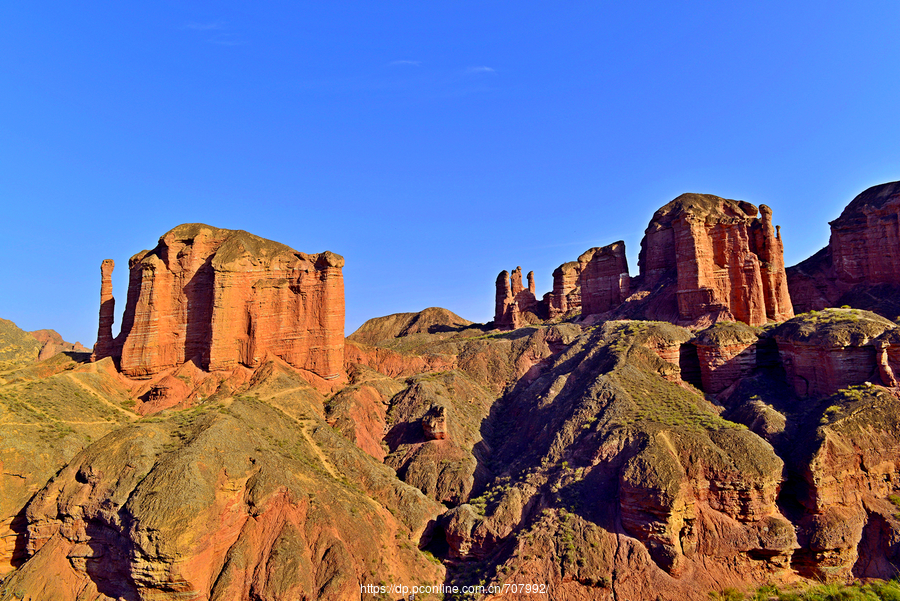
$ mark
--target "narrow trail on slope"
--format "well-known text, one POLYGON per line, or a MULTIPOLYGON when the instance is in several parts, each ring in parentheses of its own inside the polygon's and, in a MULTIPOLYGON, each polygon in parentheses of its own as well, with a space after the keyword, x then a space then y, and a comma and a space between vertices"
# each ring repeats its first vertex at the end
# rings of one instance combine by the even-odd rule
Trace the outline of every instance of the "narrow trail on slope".
POLYGON ((140 418, 140 416, 111 402, 93 388, 84 383, 73 374, 70 373, 65 375, 80 387, 99 400, 104 404, 127 416, 131 422, 140 418))
MULTIPOLYGON (((340 480, 339 475, 318 444, 310 437, 309 428, 315 425, 319 425, 314 419, 308 418, 299 418, 289 414, 281 408, 273 406, 290 419, 297 423, 300 427, 300 432, 311 448, 313 452, 322 464, 325 470, 336 480, 340 480)), ((299 386, 283 390, 265 397, 259 397, 263 401, 268 401, 274 398, 296 391, 307 388, 303 386, 299 386)))

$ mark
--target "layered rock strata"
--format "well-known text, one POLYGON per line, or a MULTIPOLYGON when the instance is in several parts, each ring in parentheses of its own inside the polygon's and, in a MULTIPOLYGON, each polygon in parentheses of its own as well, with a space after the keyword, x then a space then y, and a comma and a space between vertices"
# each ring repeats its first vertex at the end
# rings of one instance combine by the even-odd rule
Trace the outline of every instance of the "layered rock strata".
POLYGON ((527 300, 517 300, 521 284, 516 284, 516 274, 501 273, 497 281, 497 299, 495 323, 501 328, 518 327, 523 322, 514 315, 524 312, 523 305, 536 307, 535 312, 555 318, 580 309, 583 317, 617 311, 619 316, 674 320, 687 325, 724 321, 741 321, 753 326, 787 320, 794 315, 786 278, 780 229, 772 224, 772 210, 767 205, 756 206, 746 202, 699 194, 683 194, 657 211, 645 232, 639 257, 639 276, 633 279, 629 274, 623 241, 587 250, 577 261, 563 264, 553 272, 553 288, 540 303, 533 303, 533 289, 527 300))
POLYGON ((112 326, 114 322, 115 302, 111 278, 114 268, 114 260, 106 259, 101 262, 101 281, 100 304, 98 335, 92 354, 93 361, 112 355, 116 353, 115 343, 112 332, 112 326))
POLYGON ((762 325, 770 321, 782 321, 794 316, 783 264, 783 243, 771 220, 772 210, 764 204, 759 208, 747 202, 726 199, 711 195, 683 194, 656 212, 647 229, 641 245, 639 264, 643 287, 650 289, 665 278, 675 276, 679 318, 689 322, 711 315, 744 322, 751 325, 762 325))
MULTIPOLYGON (((871 312, 852 309, 828 309, 823 311, 804 314, 787 321, 774 331, 780 357, 789 382, 797 395, 804 398, 826 396, 849 386, 868 383, 891 385, 890 344, 895 324, 871 312)), ((894 349, 894 356, 900 355, 900 349, 894 349)))
POLYGON ((521 267, 517 267, 511 274, 503 270, 498 276, 496 283, 495 326, 502 329, 514 329, 526 324, 525 314, 536 311, 538 303, 535 297, 535 285, 533 271, 527 274, 528 288, 523 287, 521 267))
POLYGON ((102 267, 101 313, 98 343, 93 354, 94 361, 107 356, 119 357, 122 372, 130 377, 145 378, 193 359, 200 366, 211 371, 228 370, 240 365, 256 368, 269 352, 297 368, 304 369, 328 380, 343 375, 343 342, 344 302, 342 269, 344 258, 331 252, 309 255, 240 230, 220 229, 201 224, 184 224, 164 234, 156 248, 131 257, 128 295, 121 333, 110 343, 113 301, 110 280, 113 264, 105 261, 102 267))
POLYGON ((578 262, 568 262, 558 267, 553 273, 553 290, 547 296, 549 318, 558 317, 581 307, 580 266, 578 262))
POLYGON ((693 342, 697 350, 703 391, 712 394, 718 394, 751 374, 757 364, 757 347, 758 335, 754 328, 739 322, 724 322, 700 332, 693 342))
POLYGON ((618 241, 610 245, 598 248, 592 248, 581 255, 578 260, 580 275, 582 314, 589 315, 604 313, 616 308, 624 302, 628 295, 630 280, 625 252, 624 241, 618 241))
POLYGON ((808 259, 788 270, 788 283, 798 311, 818 310, 830 306, 849 304, 856 308, 869 309, 894 319, 898 312, 897 293, 900 283, 900 181, 870 187, 853 199, 836 220, 830 222, 831 232, 829 245, 808 259))

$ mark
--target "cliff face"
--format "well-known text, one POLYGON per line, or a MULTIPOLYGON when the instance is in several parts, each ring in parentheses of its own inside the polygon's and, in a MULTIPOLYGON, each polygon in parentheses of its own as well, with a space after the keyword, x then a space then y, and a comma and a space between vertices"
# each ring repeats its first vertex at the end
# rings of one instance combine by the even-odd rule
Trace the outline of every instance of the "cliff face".
POLYGON ((582 311, 584 315, 600 314, 611 310, 622 304, 628 295, 630 281, 625 253, 625 246, 622 240, 610 245, 591 249, 582 254, 578 260, 580 275, 582 311))
POLYGON ((892 333, 896 328, 895 324, 871 312, 852 309, 829 309, 823 311, 800 315, 784 323, 774 331, 779 353, 789 382, 797 395, 804 398, 809 396, 820 397, 832 394, 843 388, 867 382, 891 386, 893 377, 888 358, 892 333))
POLYGON ((900 283, 900 181, 870 187, 852 200, 837 219, 831 222, 831 238, 828 246, 806 260, 788 270, 788 280, 792 295, 799 311, 817 310, 826 307, 848 304, 856 308, 872 310, 890 318, 897 316, 900 305, 896 299, 900 283))
POLYGON ((684 194, 658 210, 651 221, 641 245, 639 264, 643 287, 649 290, 666 277, 675 277, 678 312, 682 320, 695 321, 706 315, 729 314, 733 319, 752 325, 762 325, 769 321, 782 321, 793 316, 783 262, 783 244, 772 223, 770 207, 763 205, 759 208, 747 202, 730 200, 710 195, 684 194))
POLYGON ((766 206, 701 194, 683 194, 657 211, 644 233, 639 258, 639 275, 633 279, 629 274, 623 241, 585 251, 576 262, 565 263, 553 272, 553 290, 540 302, 534 301, 534 289, 521 298, 521 275, 501 273, 497 281, 496 327, 506 329, 525 325, 520 316, 525 310, 555 318, 580 309, 582 316, 633 317, 674 321, 684 325, 695 326, 718 321, 741 321, 753 326, 788 319, 794 315, 787 283, 780 232, 772 223, 772 210, 766 206))
POLYGON ((131 377, 146 378, 190 360, 211 371, 226 370, 239 366, 257 367, 268 352, 295 366, 331 380, 343 374, 343 339, 344 303, 342 271, 343 257, 327 252, 311 256, 240 230, 226 230, 199 224, 185 224, 165 233, 154 250, 139 253, 131 258, 128 296, 121 333, 111 341, 113 299, 110 280, 113 261, 103 261, 102 274, 100 325, 94 360, 109 356, 120 357, 122 373, 131 377))

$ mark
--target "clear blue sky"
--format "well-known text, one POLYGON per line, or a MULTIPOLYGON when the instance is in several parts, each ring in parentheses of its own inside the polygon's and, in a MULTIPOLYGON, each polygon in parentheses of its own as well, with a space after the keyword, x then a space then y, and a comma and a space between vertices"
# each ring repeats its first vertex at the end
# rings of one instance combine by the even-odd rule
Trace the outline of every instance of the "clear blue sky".
POLYGON ((539 294, 550 289, 552 269, 589 248, 625 239, 632 274, 642 234, 654 210, 684 191, 708 193, 771 205, 785 241, 787 264, 797 263, 828 243, 828 224, 857 193, 874 184, 900 179, 900 4, 797 2, 479 2, 148 2, 0 3, 0 312, 26 329, 55 328, 67 339, 91 345, 96 337, 100 260, 115 258, 114 290, 120 312, 125 302, 128 256, 155 245, 159 236, 181 222, 197 222, 247 230, 306 252, 332 250, 346 257, 347 334, 370 317, 440 305, 478 322, 492 318, 494 280, 501 269, 535 270, 539 294))

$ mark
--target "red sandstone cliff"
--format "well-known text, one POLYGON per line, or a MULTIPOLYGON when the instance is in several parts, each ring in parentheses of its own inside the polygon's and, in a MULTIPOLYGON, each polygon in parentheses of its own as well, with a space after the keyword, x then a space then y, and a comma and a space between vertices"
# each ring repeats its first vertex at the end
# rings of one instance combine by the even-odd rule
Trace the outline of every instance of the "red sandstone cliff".
POLYGON ((788 270, 788 283, 798 311, 816 310, 831 306, 851 305, 855 308, 871 310, 892 319, 900 313, 900 304, 897 300, 900 289, 900 182, 893 182, 872 187, 861 193, 848 204, 838 219, 831 222, 831 235, 829 245, 808 259, 788 270))
POLYGON ((496 326, 502 328, 519 327, 525 323, 521 316, 526 310, 554 318, 579 309, 584 317, 612 312, 613 317, 634 317, 675 321, 687 325, 698 325, 725 320, 757 325, 788 319, 794 315, 787 283, 780 230, 772 224, 772 210, 767 206, 700 194, 683 194, 657 211, 647 228, 641 246, 638 278, 630 278, 623 241, 585 251, 577 261, 563 264, 553 272, 554 286, 541 303, 534 302, 534 291, 523 292, 520 269, 512 273, 502 272, 497 281, 496 326))
POLYGON ((130 377, 145 378, 193 359, 200 366, 211 371, 227 370, 238 366, 257 367, 268 352, 295 366, 329 380, 343 375, 344 306, 342 269, 344 258, 331 252, 309 255, 241 230, 220 229, 201 224, 183 224, 164 234, 156 248, 131 257, 129 289, 121 332, 113 341, 111 331, 113 304, 111 285, 112 260, 102 264, 100 325, 93 360, 109 356, 119 357, 122 372, 130 377))
POLYGON ((770 321, 782 321, 793 316, 793 310, 787 286, 783 260, 783 244, 771 221, 772 210, 763 204, 759 209, 750 203, 726 199, 711 195, 683 194, 656 212, 647 229, 641 245, 639 264, 643 287, 649 290, 666 277, 675 277, 678 314, 683 321, 693 322, 707 315, 717 315, 721 318, 742 321, 751 325, 762 325, 770 321))

